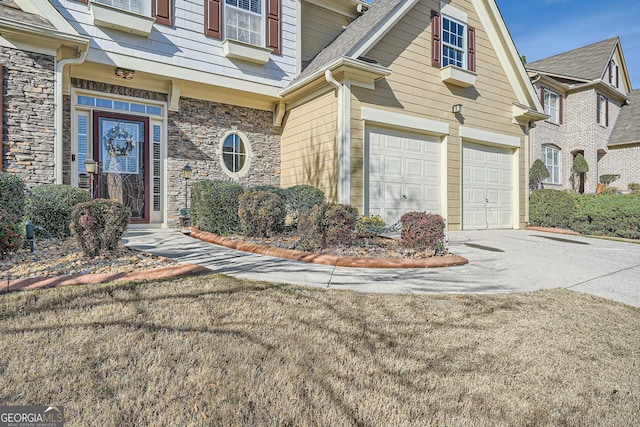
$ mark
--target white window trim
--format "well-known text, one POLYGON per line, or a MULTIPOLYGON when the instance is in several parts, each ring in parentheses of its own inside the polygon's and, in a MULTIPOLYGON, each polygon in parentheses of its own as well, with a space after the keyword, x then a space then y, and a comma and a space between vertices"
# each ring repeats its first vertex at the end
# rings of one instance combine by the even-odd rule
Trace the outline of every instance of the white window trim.
POLYGON ((266 17, 266 0, 262 0, 260 5, 261 9, 260 13, 256 13, 246 9, 232 5, 227 4, 226 0, 220 0, 223 1, 224 10, 223 15, 224 35, 225 39, 228 39, 247 44, 254 46, 258 46, 263 47, 265 43, 266 35, 266 23, 265 25, 266 17), (253 43, 244 40, 240 40, 236 38, 232 38, 228 36, 227 25, 227 18, 230 14, 226 11, 229 8, 233 9, 253 15, 259 15, 261 20, 260 27, 260 39, 258 43, 253 43))
POLYGON ((254 156, 249 139, 246 134, 236 129, 229 130, 220 139, 216 152, 221 168, 225 174, 235 180, 238 180, 243 177, 246 176, 249 170, 254 156), (224 143, 228 136, 233 134, 238 135, 242 141, 246 151, 246 160, 244 165, 239 171, 235 172, 228 169, 224 161, 223 154, 223 149, 224 143))
POLYGON ((543 88, 544 96, 544 103, 543 107, 546 114, 550 115, 549 122, 556 124, 560 124, 560 94, 547 88, 543 88), (549 103, 549 110, 547 110, 547 94, 555 95, 555 115, 551 115, 551 109, 552 107, 549 103))
POLYGON ((443 67, 450 65, 466 70, 467 68, 468 46, 467 40, 468 36, 467 35, 468 27, 467 23, 459 20, 451 16, 441 12, 441 32, 440 39, 441 51, 440 53, 441 63, 443 67), (463 44, 462 49, 455 45, 449 43, 445 43, 444 38, 444 23, 445 19, 455 23, 463 26, 462 43, 463 44), (444 51, 445 47, 447 47, 458 51, 462 51, 462 61, 460 65, 454 64, 449 64, 445 65, 445 60, 444 51))
POLYGON ((543 162, 547 168, 550 174, 549 178, 544 179, 542 182, 545 184, 552 184, 557 185, 561 184, 561 164, 562 166, 561 157, 561 151, 559 148, 552 145, 542 145, 542 152, 543 162), (551 164, 551 167, 557 167, 557 176, 554 176, 553 170, 547 165, 547 149, 553 152, 557 152, 557 158, 558 164, 555 166, 551 164))

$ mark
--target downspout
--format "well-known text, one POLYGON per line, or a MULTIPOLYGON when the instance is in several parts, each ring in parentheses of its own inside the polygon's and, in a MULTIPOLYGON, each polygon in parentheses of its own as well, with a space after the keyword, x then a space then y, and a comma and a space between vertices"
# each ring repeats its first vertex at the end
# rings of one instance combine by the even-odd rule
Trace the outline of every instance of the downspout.
POLYGON ((64 126, 63 103, 63 77, 64 67, 68 65, 79 64, 85 61, 89 50, 88 47, 83 51, 79 51, 76 57, 64 59, 59 61, 56 58, 55 67, 54 102, 54 123, 55 127, 54 146, 54 183, 63 184, 63 130, 64 126))
POLYGON ((350 94, 350 86, 348 82, 341 84, 334 78, 330 69, 325 70, 325 80, 337 90, 337 109, 338 113, 337 134, 338 169, 337 174, 338 183, 337 190, 337 195, 338 203, 347 204, 351 204, 350 193, 350 94))
POLYGON ((530 190, 529 186, 530 166, 530 159, 531 141, 530 136, 531 122, 527 121, 525 125, 525 166, 525 183, 526 187, 525 208, 525 224, 528 225, 529 223, 529 218, 530 190))

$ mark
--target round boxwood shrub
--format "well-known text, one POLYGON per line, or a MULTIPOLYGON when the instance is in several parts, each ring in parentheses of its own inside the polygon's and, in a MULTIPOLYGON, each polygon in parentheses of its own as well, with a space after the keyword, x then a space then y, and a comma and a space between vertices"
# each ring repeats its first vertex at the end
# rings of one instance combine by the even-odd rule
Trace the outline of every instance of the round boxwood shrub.
POLYGON ((57 237, 65 237, 70 236, 71 232, 69 226, 73 209, 77 204, 86 202, 91 199, 85 190, 67 185, 55 184, 46 184, 34 187, 28 192, 26 207, 26 218, 31 220, 34 225, 42 227, 52 236, 57 237))
POLYGON ((17 176, 2 172, 0 172, 0 207, 6 211, 5 216, 6 220, 14 224, 20 223, 23 219, 25 203, 25 185, 17 176))
POLYGON ((98 199, 79 204, 72 210, 72 215, 71 230, 85 255, 93 257, 106 253, 117 248, 120 240, 125 231, 131 217, 131 213, 129 209, 120 203, 104 199, 98 199))
POLYGON ((244 191, 243 187, 239 184, 232 182, 217 180, 206 180, 193 183, 191 190, 191 212, 193 224, 197 226, 200 230, 218 234, 220 235, 229 234, 240 230, 240 219, 238 214, 239 204, 238 198, 244 191))
POLYGON ((251 236, 266 237, 270 236, 283 229, 285 220, 285 206, 282 197, 275 192, 269 191, 248 191, 239 196, 239 208, 238 213, 247 234, 251 236))
POLYGON ((358 220, 358 212, 356 208, 350 205, 330 203, 322 203, 324 204, 314 206, 308 214, 303 214, 299 221, 298 228, 300 236, 298 246, 305 250, 315 250, 322 249, 328 246, 350 245, 354 240, 357 235, 356 228, 358 220))
POLYGON ((404 244, 410 247, 419 249, 436 248, 445 240, 445 221, 440 215, 423 212, 414 211, 405 213, 401 218, 402 225, 401 238, 404 244))
POLYGON ((530 224, 534 226, 566 228, 570 228, 574 207, 574 196, 564 191, 548 189, 543 189, 539 190, 535 190, 531 193, 530 202, 530 224))
POLYGON ((299 221, 302 216, 308 214, 314 206, 324 204, 326 199, 324 192, 317 188, 307 185, 297 185, 295 186, 284 189, 284 196, 286 207, 287 215, 290 221, 292 227, 297 227, 299 221))

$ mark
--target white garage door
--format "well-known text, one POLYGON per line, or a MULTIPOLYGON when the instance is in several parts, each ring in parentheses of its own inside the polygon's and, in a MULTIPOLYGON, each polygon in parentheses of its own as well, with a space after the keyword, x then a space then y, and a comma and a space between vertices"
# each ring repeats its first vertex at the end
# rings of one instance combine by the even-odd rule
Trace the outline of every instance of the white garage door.
POLYGON ((425 211, 431 213, 440 213, 440 142, 438 138, 384 129, 367 128, 367 143, 365 156, 367 160, 368 178, 365 182, 365 188, 368 188, 368 196, 365 201, 366 209, 369 215, 377 214, 383 217, 388 224, 395 224, 404 213, 411 211, 425 211))
POLYGON ((513 220, 512 197, 513 192, 512 171, 512 150, 474 144, 463 144, 463 229, 482 229, 513 228, 513 220))

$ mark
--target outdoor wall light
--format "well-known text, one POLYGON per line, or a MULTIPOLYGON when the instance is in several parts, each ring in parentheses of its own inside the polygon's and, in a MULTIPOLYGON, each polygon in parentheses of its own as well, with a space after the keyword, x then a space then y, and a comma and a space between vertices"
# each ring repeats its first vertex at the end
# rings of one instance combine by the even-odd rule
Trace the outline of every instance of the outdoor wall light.
POLYGON ((93 177, 96 172, 97 166, 97 162, 95 161, 91 158, 86 158, 84 161, 85 170, 89 175, 89 183, 90 195, 92 199, 95 198, 95 193, 93 181, 93 177))
POLYGON ((462 112, 462 104, 454 104, 452 107, 452 112, 457 114, 462 112))
POLYGON ((115 76, 122 79, 127 80, 131 80, 133 79, 135 75, 135 71, 133 70, 126 69, 120 68, 116 68, 115 72, 115 76))

